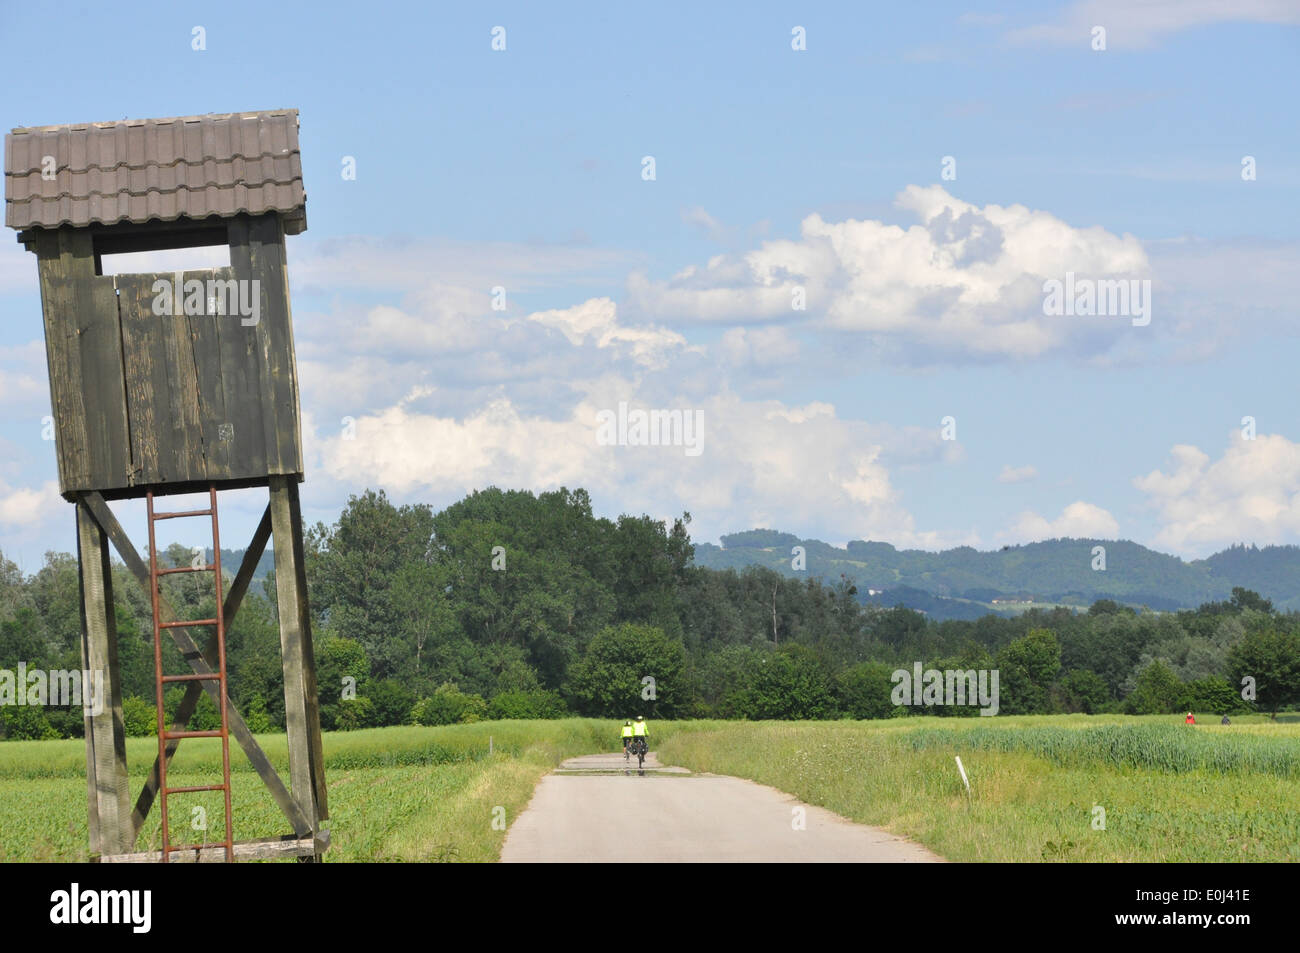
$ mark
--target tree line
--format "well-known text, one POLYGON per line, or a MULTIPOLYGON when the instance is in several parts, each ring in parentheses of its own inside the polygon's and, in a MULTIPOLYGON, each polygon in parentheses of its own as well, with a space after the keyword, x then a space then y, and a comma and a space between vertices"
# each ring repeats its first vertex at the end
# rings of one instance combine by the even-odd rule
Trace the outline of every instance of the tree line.
MULTIPOLYGON (((394 505, 381 490, 354 495, 333 525, 315 524, 305 535, 323 728, 337 730, 412 723, 438 724, 494 718, 604 717, 797 719, 898 717, 912 714, 977 715, 978 708, 897 704, 897 670, 999 671, 1000 713, 1119 712, 1133 713, 1279 711, 1300 702, 1300 613, 1282 613, 1252 591, 1234 588, 1231 599, 1177 612, 1138 612, 1104 599, 1085 611, 1034 610, 1019 616, 937 622, 912 609, 866 604, 853 579, 791 578, 761 565, 719 570, 697 566, 686 513, 669 524, 644 515, 597 519, 584 489, 539 493, 488 488, 436 512, 429 505, 394 505)), ((4 700, 3 671, 80 669, 78 580, 75 556, 50 552, 40 570, 27 577, 0 554, 0 703, 4 700)), ((283 726, 283 697, 274 572, 249 591, 226 637, 231 698, 255 732, 283 726)), ((156 731, 150 601, 121 563, 113 565, 115 609, 127 731, 142 736, 156 731)), ((72 737, 83 732, 80 709, 0 704, 0 725, 8 738, 72 737)), ((180 617, 207 618, 216 612, 210 579, 202 573, 165 576, 160 582, 180 617)), ((176 544, 158 556, 165 565, 189 564, 190 551, 176 544)), ((218 715, 205 696, 192 725, 214 728, 218 715)), ((188 670, 172 645, 164 645, 165 672, 188 670)), ((182 691, 173 687, 164 704, 170 714, 182 691)))

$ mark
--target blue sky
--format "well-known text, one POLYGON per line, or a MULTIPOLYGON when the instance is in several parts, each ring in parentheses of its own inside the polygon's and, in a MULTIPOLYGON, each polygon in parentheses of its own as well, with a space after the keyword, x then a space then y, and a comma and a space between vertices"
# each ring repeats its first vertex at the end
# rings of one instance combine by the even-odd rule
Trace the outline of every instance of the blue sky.
MULTIPOLYGON (((50 12, 8 4, 0 22, 10 52, 0 120, 11 126, 297 107, 310 231, 288 242, 307 455, 306 517, 332 521, 350 493, 381 485, 397 500, 447 504, 477 486, 588 486, 600 513, 693 514, 697 540, 762 525, 835 542, 866 537, 924 549, 1069 536, 1125 537, 1191 558, 1239 541, 1300 543, 1300 427, 1294 419, 1300 188, 1300 12, 1291 4, 1243 0, 1215 14, 1175 1, 894 6, 885 14, 850 4, 626 7, 494 3, 450 11, 423 4, 144 4, 134 11, 85 3, 60 16, 58 45, 24 41, 48 31, 50 12), (1152 322, 1042 314, 1042 281, 1065 273, 1152 281, 1152 322), (618 405, 703 411, 704 449, 597 446, 595 413, 618 405), (789 307, 791 287, 807 290, 806 311, 789 307), (506 288, 506 311, 491 310, 492 287, 506 288), (956 418, 956 441, 941 440, 942 417, 956 418), (505 27, 506 50, 491 49, 493 26, 505 27), (1242 157, 1255 157, 1256 179, 1242 180, 1242 157), (343 156, 356 158, 356 180, 341 177, 343 156), (806 50, 791 49, 793 27, 806 29, 806 50), (655 181, 642 179, 642 157, 655 157, 655 181), (1092 27, 1106 28, 1106 49, 1093 50, 1092 27), (207 49, 192 50, 193 27, 204 27, 207 49), (1256 418, 1256 439, 1241 438, 1245 415, 1256 418), (955 159, 956 179, 941 178, 944 156, 955 159)), ((49 406, 34 259, 9 236, 0 246, 0 551, 33 572, 47 549, 73 550, 72 508, 56 496, 54 448, 39 433, 49 406)), ((249 492, 228 504, 226 542, 239 546, 263 505, 249 492)))

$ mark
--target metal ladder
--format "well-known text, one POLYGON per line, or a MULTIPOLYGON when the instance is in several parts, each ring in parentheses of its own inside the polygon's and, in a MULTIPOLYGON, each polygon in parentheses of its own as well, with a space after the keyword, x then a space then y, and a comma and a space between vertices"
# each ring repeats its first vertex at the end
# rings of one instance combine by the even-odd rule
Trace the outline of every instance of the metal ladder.
POLYGON ((233 843, 226 658, 222 575, 215 485, 209 485, 209 509, 168 513, 155 513, 152 490, 147 495, 151 593, 153 621, 159 756, 159 782, 162 837, 162 862, 167 863, 172 852, 223 847, 227 863, 233 861, 233 843), (225 822, 225 839, 221 842, 177 845, 170 844, 168 795, 219 790, 224 792, 225 822), (154 524, 160 520, 211 515, 213 563, 200 566, 159 569, 154 524), (164 689, 169 683, 215 680, 219 682, 221 726, 219 730, 168 730, 164 707, 164 689), (214 573, 216 604, 215 618, 197 620, 163 622, 160 617, 159 578, 165 574, 210 571, 214 573), (222 741, 222 784, 168 787, 166 745, 171 739, 220 737, 222 741), (219 664, 214 672, 176 675, 163 675, 162 652, 162 633, 164 629, 215 625, 219 664))

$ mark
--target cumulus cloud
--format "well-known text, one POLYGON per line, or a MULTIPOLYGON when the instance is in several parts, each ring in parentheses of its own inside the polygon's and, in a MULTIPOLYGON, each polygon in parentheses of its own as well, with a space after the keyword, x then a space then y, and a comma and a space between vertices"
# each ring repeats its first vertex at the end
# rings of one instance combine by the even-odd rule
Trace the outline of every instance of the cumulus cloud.
POLYGON ((1074 45, 1081 49, 1090 49, 1091 28, 1100 25, 1107 30, 1107 48, 1146 48, 1165 35, 1193 28, 1228 22, 1245 22, 1279 24, 1300 24, 1300 7, 1290 0, 1235 0, 1231 3, 1223 3, 1218 0, 1144 0, 1138 4, 1131 0, 1082 0, 1073 4, 1052 22, 1013 30, 1005 38, 1011 45, 1074 45))
POLYGON ((971 541, 970 534, 956 536, 918 529, 890 475, 890 467, 900 460, 943 460, 946 449, 932 432, 926 435, 932 446, 921 448, 917 434, 841 418, 830 403, 792 405, 777 401, 747 401, 725 390, 698 402, 684 398, 653 406, 640 397, 635 382, 610 376, 587 382, 585 395, 562 417, 524 413, 505 396, 458 418, 416 406, 424 395, 417 391, 396 405, 357 419, 354 434, 315 434, 310 444, 324 472, 341 485, 382 485, 402 495, 453 497, 485 485, 524 486, 538 490, 579 485, 627 510, 664 514, 690 509, 696 513, 698 538, 712 538, 741 526, 788 525, 832 535, 836 533, 894 541, 901 545, 931 548, 971 541), (703 425, 699 456, 689 455, 683 446, 605 446, 598 441, 598 413, 616 410, 621 401, 631 408, 698 411, 703 425))
POLYGON ((1119 537, 1119 525, 1115 518, 1105 509, 1083 501, 1077 501, 1066 506, 1055 520, 1050 520, 1032 511, 1023 511, 1010 530, 999 534, 999 538, 1024 542, 1031 542, 1059 538, 1091 538, 1114 539, 1119 537))
POLYGON ((610 298, 598 298, 570 308, 537 312, 528 315, 528 320, 561 331, 572 344, 580 345, 590 341, 598 348, 625 349, 638 363, 653 367, 662 367, 671 351, 686 347, 686 340, 678 333, 659 327, 626 327, 618 324, 616 304, 610 298))
POLYGON ((803 323, 863 335, 921 361, 938 357, 978 359, 1039 357, 1073 346, 1102 351, 1123 332, 1126 323, 1057 318, 1043 315, 1043 283, 1049 279, 1062 280, 1067 272, 1093 277, 1150 277, 1149 260, 1140 242, 1131 235, 1116 235, 1098 226, 1077 229, 1047 212, 1016 205, 979 207, 957 199, 940 186, 909 186, 897 197, 896 205, 921 223, 905 228, 873 220, 829 222, 814 213, 803 220, 799 239, 768 241, 744 255, 718 255, 701 266, 689 266, 664 282, 633 272, 628 281, 629 306, 656 320, 803 323), (799 293, 806 294, 806 311, 793 307, 799 293))
POLYGON ((405 295, 398 304, 354 308, 338 304, 327 313, 310 315, 299 330, 298 359, 304 406, 312 406, 322 419, 355 417, 392 406, 418 389, 445 413, 463 416, 508 393, 524 412, 566 412, 578 395, 572 383, 610 370, 647 372, 683 367, 686 359, 700 360, 701 353, 676 332, 658 326, 623 322, 611 298, 594 298, 570 307, 515 315, 491 310, 489 297, 461 286, 435 283, 405 295))
POLYGON ((1193 445, 1172 446, 1167 467, 1133 479, 1134 485, 1144 493, 1162 524, 1155 538, 1156 544, 1177 551, 1206 552, 1246 540, 1262 544, 1295 542, 1300 535, 1300 446, 1279 435, 1260 435, 1250 441, 1235 430, 1217 461, 1193 445))
POLYGON ((0 526, 9 531, 16 530, 20 531, 38 528, 58 512, 65 511, 67 506, 59 495, 57 482, 48 481, 38 488, 10 486, 0 481, 0 526))
POLYGON ((1012 484, 1029 481, 1035 478, 1038 472, 1034 466, 1013 467, 1005 464, 997 478, 998 483, 1012 484))

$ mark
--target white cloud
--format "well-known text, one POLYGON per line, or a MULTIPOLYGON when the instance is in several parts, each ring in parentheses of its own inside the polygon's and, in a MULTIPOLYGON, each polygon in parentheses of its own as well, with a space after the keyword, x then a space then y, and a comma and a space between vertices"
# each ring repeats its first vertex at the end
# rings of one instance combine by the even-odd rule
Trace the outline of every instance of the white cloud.
POLYGON ((686 339, 679 334, 663 328, 651 327, 626 327, 618 325, 616 304, 609 298, 598 298, 570 308, 537 312, 528 315, 527 320, 561 331, 572 345, 580 345, 590 340, 599 348, 625 349, 638 363, 652 367, 662 367, 670 351, 686 347, 686 339))
POLYGON ((1050 520, 1032 511, 1023 511, 1010 530, 998 534, 1000 539, 1030 542, 1059 538, 1090 538, 1115 539, 1119 537, 1119 524, 1109 512, 1098 506, 1082 501, 1077 501, 1065 507, 1056 520, 1050 520))
MULTIPOLYGON (((506 397, 459 417, 413 409, 421 395, 357 420, 355 439, 316 433, 310 443, 324 473, 346 487, 383 486, 400 495, 455 497, 483 485, 524 486, 539 491, 560 486, 580 486, 624 509, 664 514, 689 509, 696 514, 696 538, 709 538, 747 526, 792 526, 806 532, 886 539, 904 546, 931 548, 973 541, 970 534, 958 536, 919 530, 890 477, 889 462, 895 454, 916 456, 911 434, 838 417, 832 405, 817 402, 800 406, 774 401, 745 401, 725 391, 696 402, 686 399, 653 405, 638 396, 636 384, 612 376, 586 383, 587 393, 566 416, 548 417, 523 413, 506 397), (621 400, 635 407, 701 411, 703 426, 700 456, 688 456, 681 447, 602 447, 596 440, 597 411, 616 408, 621 400)), ((943 447, 930 449, 931 460, 943 459, 943 447)))
POLYGON ((1239 431, 1233 431, 1222 455, 1215 461, 1194 445, 1174 445, 1167 467, 1133 479, 1134 485, 1143 492, 1162 524, 1155 538, 1156 545, 1177 551, 1207 552, 1246 540, 1262 544, 1296 542, 1300 535, 1300 446, 1279 435, 1259 435, 1253 440, 1243 439, 1239 431))
POLYGON ((38 488, 13 487, 0 482, 0 527, 4 527, 7 531, 36 529, 58 512, 66 512, 67 504, 60 498, 56 481, 48 481, 38 488))
POLYGON ((1073 4, 1053 22, 1014 30, 1007 34, 1006 41, 1014 45, 1075 45, 1081 50, 1091 50, 1091 29, 1100 25, 1106 29, 1107 48, 1145 48, 1167 34, 1223 22, 1245 22, 1283 24, 1300 24, 1300 8, 1291 0, 1238 0, 1228 3, 1217 0, 1082 0, 1073 4))
POLYGON ((997 478, 997 482, 1010 484, 1024 482, 1034 479, 1038 473, 1035 467, 1031 465, 1015 468, 1005 464, 997 478))
POLYGON ((676 319, 697 322, 801 322, 867 336, 921 361, 945 358, 1031 358, 1066 349, 1070 344, 1100 351, 1129 330, 1125 320, 1072 321, 1043 315, 1043 281, 1073 273, 1094 277, 1150 277, 1149 261, 1141 243, 1131 235, 1118 236, 1098 226, 1077 229, 1048 213, 1018 205, 978 207, 953 197, 940 186, 908 186, 895 202, 922 222, 907 228, 872 220, 828 222, 815 213, 802 220, 800 239, 767 241, 745 255, 717 255, 702 266, 689 266, 667 281, 654 281, 636 272, 628 280, 630 309, 656 320, 676 319), (798 288, 806 290, 807 310, 795 311, 791 303, 798 288))

